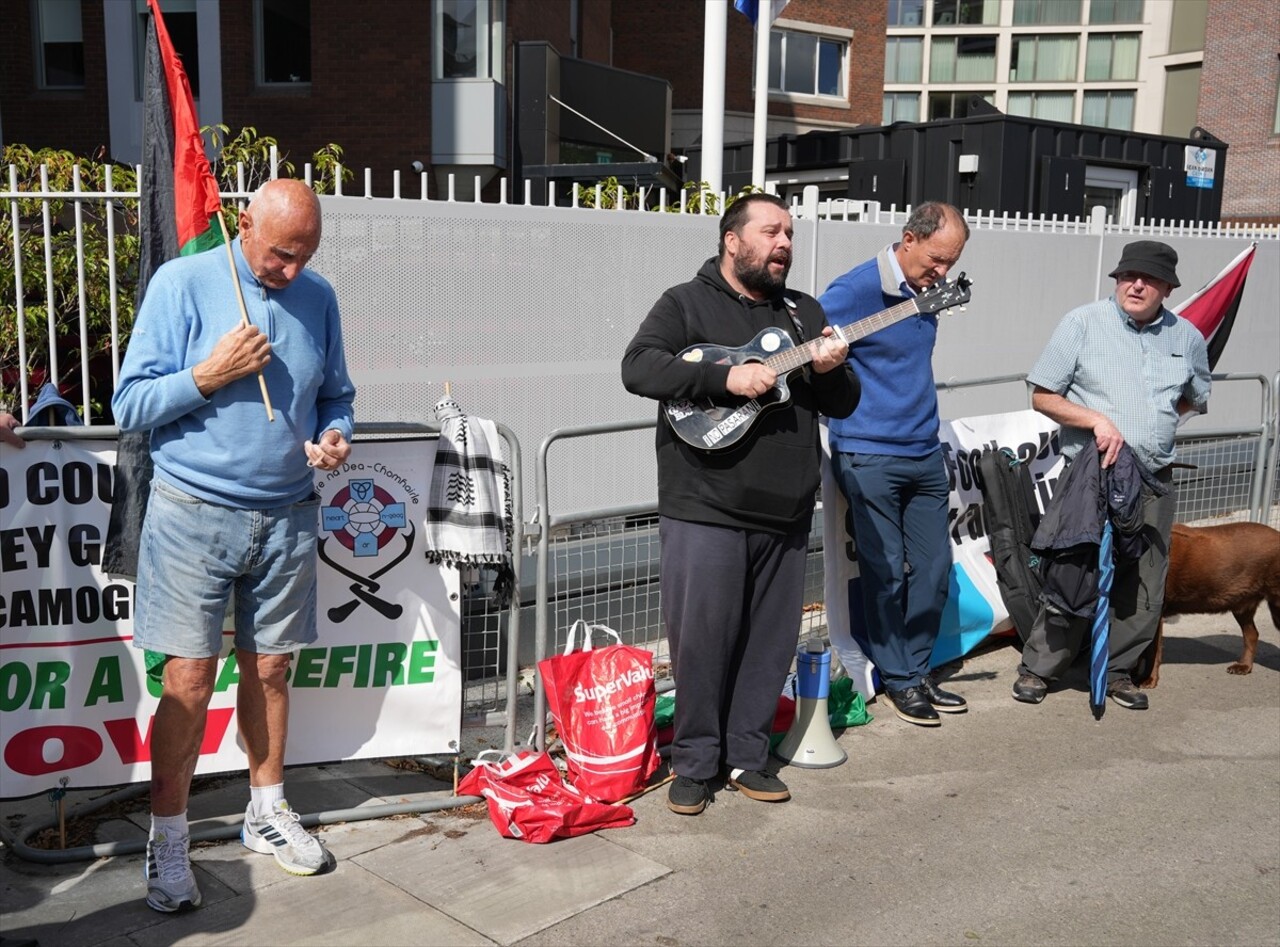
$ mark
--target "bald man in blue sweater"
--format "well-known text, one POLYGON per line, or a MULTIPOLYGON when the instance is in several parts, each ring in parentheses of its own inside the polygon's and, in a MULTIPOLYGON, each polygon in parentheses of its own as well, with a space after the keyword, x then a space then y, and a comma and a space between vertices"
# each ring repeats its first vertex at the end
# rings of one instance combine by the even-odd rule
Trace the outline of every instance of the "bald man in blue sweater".
POLYGON ((241 835, 246 848, 273 856, 286 872, 308 876, 328 867, 330 856, 284 799, 283 779, 289 700, 286 675, 293 653, 316 639, 316 554, 319 502, 314 493, 314 471, 338 468, 349 457, 355 391, 347 371, 336 296, 326 280, 305 269, 321 238, 321 213, 317 196, 301 181, 275 179, 262 187, 242 214, 232 254, 250 325, 240 325, 239 306, 224 247, 169 261, 151 279, 133 330, 111 407, 123 431, 149 431, 154 476, 140 543, 133 646, 145 649, 148 672, 164 682, 151 737, 151 831, 145 863, 148 907, 167 913, 198 908, 202 897, 189 863, 188 798, 216 676, 225 612, 234 591, 235 654, 238 668, 237 721, 249 762, 251 797, 241 835), (261 372, 275 409, 275 421, 267 420, 257 374, 261 372))

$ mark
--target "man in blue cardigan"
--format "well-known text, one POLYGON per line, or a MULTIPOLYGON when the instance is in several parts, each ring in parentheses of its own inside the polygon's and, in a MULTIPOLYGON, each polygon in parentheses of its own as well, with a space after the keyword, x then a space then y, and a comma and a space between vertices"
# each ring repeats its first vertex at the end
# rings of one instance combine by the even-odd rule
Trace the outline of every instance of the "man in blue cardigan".
POLYGON ((330 856, 284 799, 283 773, 289 704, 286 675, 293 653, 316 639, 316 554, 319 502, 314 492, 315 470, 335 470, 349 457, 354 389, 347 371, 336 296, 328 281, 304 269, 320 243, 320 201, 300 180, 275 180, 262 187, 242 214, 232 252, 249 324, 238 320, 240 306, 224 247, 169 261, 154 273, 139 311, 111 407, 123 431, 149 431, 154 475, 140 542, 133 644, 145 651, 148 673, 164 683, 151 737, 151 832, 146 855, 147 905, 160 912, 198 908, 202 897, 189 863, 186 807, 215 681, 228 601, 234 592, 235 653, 238 671, 237 721, 249 763, 251 798, 241 835, 246 848, 273 856, 285 871, 305 876, 327 868, 330 856), (259 376, 273 401, 275 420, 267 419, 259 376))
MULTIPOLYGON (((837 481, 846 498, 860 571, 870 654, 896 714, 912 724, 939 726, 939 712, 960 713, 968 709, 963 697, 940 689, 930 675, 929 663, 947 597, 952 553, 947 534, 949 483, 938 433, 939 415, 931 361, 937 334, 937 315, 923 313, 867 335, 851 344, 848 357, 863 385, 859 410, 847 418, 829 420, 832 461, 837 481)), ((819 300, 832 325, 844 326, 884 311, 925 290, 944 277, 959 259, 970 232, 958 209, 936 201, 918 205, 903 227, 902 239, 833 281, 819 300)))

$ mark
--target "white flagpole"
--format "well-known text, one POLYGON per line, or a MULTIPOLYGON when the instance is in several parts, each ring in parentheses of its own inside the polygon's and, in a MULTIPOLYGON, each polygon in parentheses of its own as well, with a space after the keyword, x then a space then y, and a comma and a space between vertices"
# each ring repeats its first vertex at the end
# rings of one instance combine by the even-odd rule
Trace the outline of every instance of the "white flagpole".
POLYGON ((772 20, 772 4, 766 0, 759 5, 756 25, 756 62, 753 146, 752 185, 763 190, 765 181, 765 161, 767 130, 767 115, 770 42, 770 28, 772 20))
POLYGON ((707 183, 712 193, 718 195, 722 188, 723 173, 724 121, 727 26, 729 0, 705 0, 704 53, 701 153, 702 164, 701 179, 707 183))

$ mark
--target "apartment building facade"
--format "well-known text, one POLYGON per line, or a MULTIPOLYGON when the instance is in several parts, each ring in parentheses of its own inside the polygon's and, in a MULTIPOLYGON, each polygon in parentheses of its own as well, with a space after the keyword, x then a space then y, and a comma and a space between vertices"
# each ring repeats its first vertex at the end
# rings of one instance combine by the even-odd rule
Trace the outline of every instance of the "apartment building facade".
MULTIPOLYGON (((457 175, 457 197, 467 197, 477 176, 489 194, 504 177, 517 193, 524 164, 587 162, 649 164, 652 179, 675 180, 684 169, 667 155, 698 148, 702 131, 703 55, 707 3, 722 3, 727 10, 724 140, 731 145, 752 138, 755 39, 752 24, 726 0, 434 0, 161 0, 167 23, 191 77, 202 125, 251 126, 274 137, 295 162, 331 141, 342 145, 347 166, 370 169, 372 194, 388 193, 395 170, 416 190, 415 171, 425 169, 432 196, 442 195, 448 174, 457 175), (518 47, 544 43, 547 63, 570 63, 536 77, 545 94, 533 106, 540 144, 530 163, 520 161, 529 123, 522 127, 518 47), (625 72, 660 82, 630 81, 625 72)), ((1266 221, 1280 216, 1280 21, 1273 0, 790 0, 772 26, 768 100, 771 173, 782 173, 780 139, 863 127, 965 119, 976 106, 1015 117, 1127 134, 1189 140, 1197 126, 1232 150, 1222 206, 1223 217, 1266 221)), ((0 139, 137 162, 141 147, 141 82, 146 0, 0 0, 0 139)))

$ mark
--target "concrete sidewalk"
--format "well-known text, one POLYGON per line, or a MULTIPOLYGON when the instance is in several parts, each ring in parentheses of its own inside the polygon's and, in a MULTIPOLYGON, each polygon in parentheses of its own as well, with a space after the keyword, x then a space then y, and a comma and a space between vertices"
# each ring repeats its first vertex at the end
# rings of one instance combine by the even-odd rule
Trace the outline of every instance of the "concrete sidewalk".
MULTIPOLYGON (((296 879, 234 841, 202 844, 192 852, 205 906, 187 915, 165 916, 144 906, 141 854, 63 865, 34 864, 4 852, 0 928, 5 938, 34 937, 45 947, 199 944, 553 945, 892 944, 1201 944, 1280 945, 1280 647, 1262 614, 1263 629, 1254 674, 1237 678, 1224 670, 1239 654, 1240 635, 1231 616, 1187 617, 1170 626, 1161 681, 1144 713, 1109 704, 1101 722, 1090 715, 1082 670, 1038 706, 1018 705, 1009 695, 1019 654, 1008 644, 991 648, 951 668, 948 686, 967 696, 972 710, 927 730, 902 723, 880 700, 869 706, 876 719, 839 737, 850 761, 831 770, 782 769, 794 801, 771 806, 722 791, 699 818, 671 815, 662 788, 635 801, 635 826, 540 846, 502 839, 482 812, 460 810, 330 825, 319 830, 338 860, 335 872, 296 879)), ((424 774, 393 769, 380 761, 290 770, 289 798, 302 813, 450 795, 451 788, 424 774)), ((192 802, 193 821, 239 822, 248 794, 242 777, 212 781, 192 802)), ((99 825, 97 841, 144 836, 145 803, 99 825)), ((0 802, 11 832, 49 815, 46 801, 0 802)))

